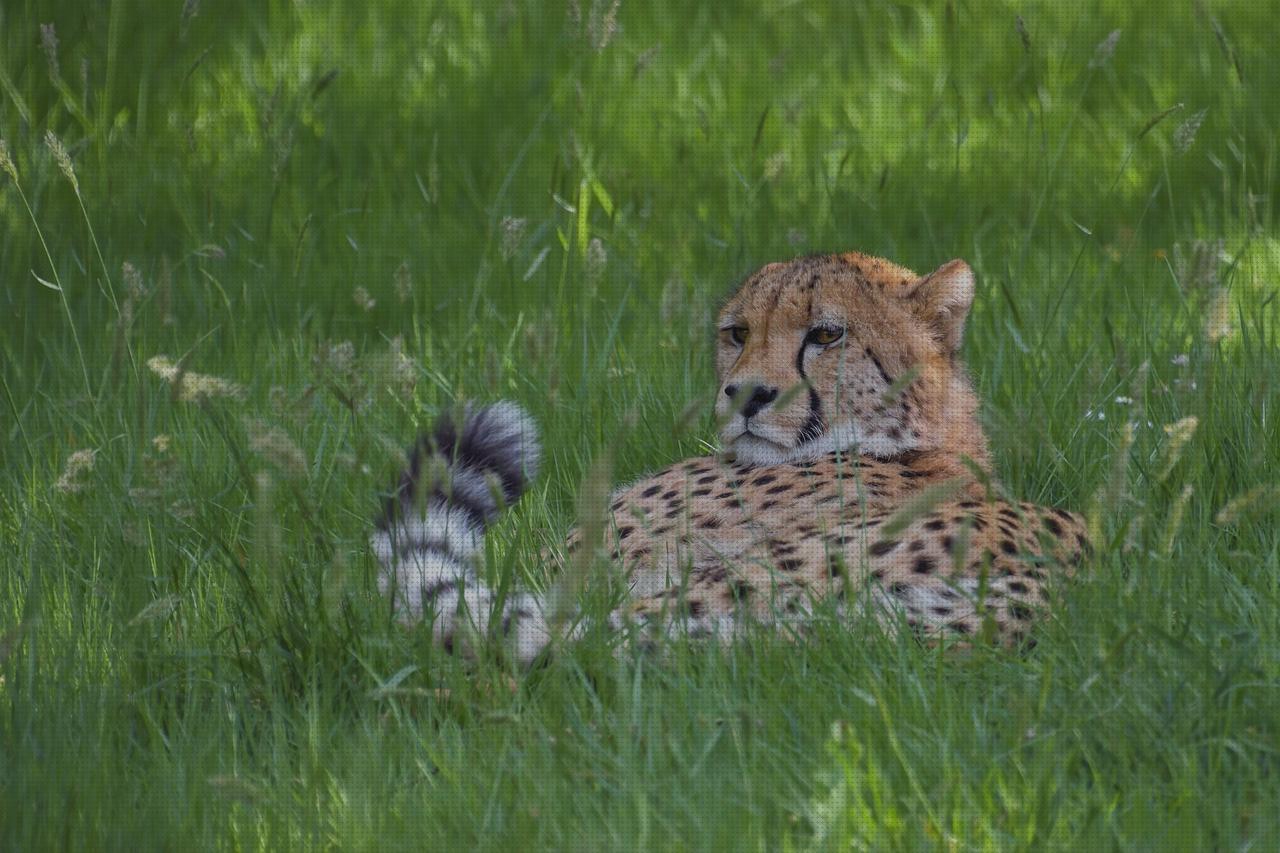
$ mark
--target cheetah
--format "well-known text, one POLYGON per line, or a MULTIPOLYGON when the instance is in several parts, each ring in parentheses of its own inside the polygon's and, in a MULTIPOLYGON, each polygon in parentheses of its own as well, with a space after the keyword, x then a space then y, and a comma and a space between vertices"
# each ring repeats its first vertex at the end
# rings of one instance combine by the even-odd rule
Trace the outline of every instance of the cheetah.
MULTIPOLYGON (((717 405, 723 453, 683 461, 616 490, 609 504, 608 522, 598 536, 572 530, 561 550, 544 554, 553 565, 595 554, 607 558, 626 590, 625 600, 609 617, 613 626, 639 625, 699 637, 733 638, 746 623, 805 623, 817 601, 834 597, 839 612, 863 601, 890 627, 903 625, 930 638, 988 636, 1019 643, 1043 609, 1054 577, 1069 576, 1090 548, 1084 524, 1077 513, 1006 499, 994 480, 987 440, 977 416, 978 399, 958 354, 974 292, 974 276, 968 264, 956 259, 923 276, 884 259, 848 252, 770 264, 746 278, 721 310, 716 335, 717 405)), ((445 416, 420 442, 370 541, 382 568, 378 582, 401 620, 411 624, 432 615, 434 637, 446 647, 492 633, 505 637, 516 659, 528 665, 563 631, 546 596, 527 591, 510 594, 500 603, 480 576, 478 562, 485 528, 536 476, 540 451, 534 422, 520 407, 507 402, 467 410, 459 423, 445 416)))

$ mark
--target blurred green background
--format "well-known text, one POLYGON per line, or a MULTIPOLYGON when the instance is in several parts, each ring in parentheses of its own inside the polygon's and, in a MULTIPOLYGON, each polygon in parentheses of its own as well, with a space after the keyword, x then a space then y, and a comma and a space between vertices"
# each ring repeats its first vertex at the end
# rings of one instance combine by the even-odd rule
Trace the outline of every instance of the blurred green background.
POLYGON ((342 847, 826 848, 1263 847, 1277 839, 1280 638, 1276 315, 1280 34, 1275 3, 1051 2, 421 2, 11 0, 0 7, 0 381, 0 836, 8 847, 342 847), (755 266, 802 253, 851 249, 880 254, 922 271, 963 256, 980 275, 964 353, 980 390, 1001 476, 1016 495, 1088 511, 1103 537, 1098 564, 1050 622, 1032 656, 987 651, 962 664, 898 640, 830 626, 802 649, 761 636, 744 655, 679 645, 664 665, 617 665, 598 637, 510 689, 504 664, 457 662, 390 620, 363 539, 412 434, 454 400, 515 398, 536 412, 549 450, 546 475, 491 539, 490 567, 504 582, 547 582, 537 549, 569 525, 583 478, 624 479, 710 447, 710 332, 717 303, 755 266))

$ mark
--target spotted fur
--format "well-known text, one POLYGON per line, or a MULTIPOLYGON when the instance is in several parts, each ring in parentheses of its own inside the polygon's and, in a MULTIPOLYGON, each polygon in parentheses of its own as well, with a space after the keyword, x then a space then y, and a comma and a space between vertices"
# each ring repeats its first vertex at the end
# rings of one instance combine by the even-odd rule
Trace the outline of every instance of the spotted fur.
MULTIPOLYGON (((978 402, 957 353, 974 290, 973 272, 960 260, 923 277, 882 259, 851 253, 769 265, 746 279, 720 313, 717 355, 724 454, 690 459, 616 490, 610 502, 611 520, 601 540, 587 543, 577 529, 569 534, 564 554, 592 547, 613 561, 631 593, 609 621, 728 638, 747 623, 804 622, 816 601, 834 597, 842 610, 868 606, 890 626, 904 624, 925 635, 1024 637, 1045 604, 1054 577, 1069 574, 1090 547, 1079 515, 993 497, 987 441, 976 415, 978 402)), ((469 414, 459 431, 446 421, 416 455, 372 544, 384 566, 384 587, 399 590, 398 609, 409 621, 434 611, 436 636, 445 643, 489 629, 495 616, 521 662, 533 660, 554 636, 542 597, 521 592, 493 613, 493 599, 473 565, 481 534, 501 503, 517 497, 537 463, 532 424, 519 408, 503 404, 469 414)))

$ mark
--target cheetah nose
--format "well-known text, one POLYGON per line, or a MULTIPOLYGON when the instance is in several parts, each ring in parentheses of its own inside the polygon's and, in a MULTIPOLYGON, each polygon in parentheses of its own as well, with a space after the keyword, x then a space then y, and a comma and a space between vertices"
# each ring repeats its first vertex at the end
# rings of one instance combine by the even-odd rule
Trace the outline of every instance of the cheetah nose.
MULTIPOLYGON (((742 406, 741 413, 744 418, 750 418, 754 416, 778 397, 778 389, 761 386, 752 386, 751 395, 742 406)), ((732 398, 736 397, 739 390, 737 386, 727 386, 725 392, 732 398)))

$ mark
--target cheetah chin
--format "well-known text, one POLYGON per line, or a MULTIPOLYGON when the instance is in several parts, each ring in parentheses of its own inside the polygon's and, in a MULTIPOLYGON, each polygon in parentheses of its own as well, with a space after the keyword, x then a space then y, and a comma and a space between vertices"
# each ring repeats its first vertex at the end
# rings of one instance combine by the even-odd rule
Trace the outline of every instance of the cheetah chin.
POLYGON ((733 461, 755 467, 762 467, 811 461, 833 453, 840 452, 888 459, 913 449, 877 436, 871 436, 860 442, 856 428, 847 424, 833 427, 816 438, 794 445, 787 445, 753 432, 741 432, 727 443, 726 452, 733 461))

